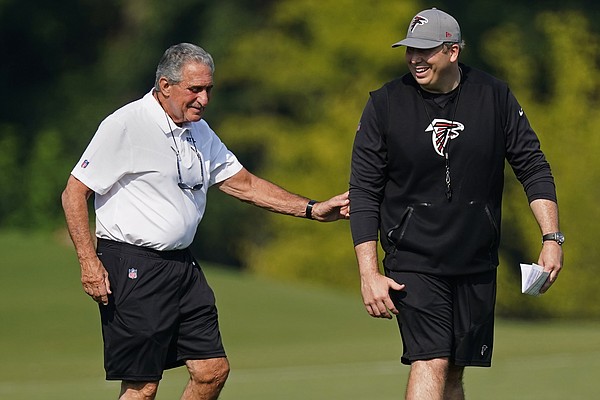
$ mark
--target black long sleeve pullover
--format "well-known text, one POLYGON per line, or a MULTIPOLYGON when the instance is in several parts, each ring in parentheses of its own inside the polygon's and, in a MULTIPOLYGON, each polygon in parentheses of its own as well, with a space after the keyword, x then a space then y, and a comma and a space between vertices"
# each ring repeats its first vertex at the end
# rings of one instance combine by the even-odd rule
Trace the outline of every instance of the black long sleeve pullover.
POLYGON ((556 200, 554 180, 538 139, 521 107, 505 83, 485 73, 461 64, 462 78, 459 87, 449 94, 434 96, 422 91, 409 73, 371 93, 361 118, 353 149, 350 181, 351 225, 354 244, 380 239, 386 253, 385 268, 445 275, 455 275, 485 271, 497 267, 505 159, 509 163, 525 191, 530 202, 536 199, 556 200))

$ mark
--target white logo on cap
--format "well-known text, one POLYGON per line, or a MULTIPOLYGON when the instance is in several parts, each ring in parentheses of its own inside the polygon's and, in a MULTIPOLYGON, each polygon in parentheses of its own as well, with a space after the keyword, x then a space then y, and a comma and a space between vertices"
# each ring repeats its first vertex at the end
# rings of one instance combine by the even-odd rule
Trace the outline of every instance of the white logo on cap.
POLYGON ((413 33, 416 27, 420 25, 424 25, 429 22, 427 18, 418 15, 416 16, 415 16, 411 24, 410 28, 410 32, 413 33))

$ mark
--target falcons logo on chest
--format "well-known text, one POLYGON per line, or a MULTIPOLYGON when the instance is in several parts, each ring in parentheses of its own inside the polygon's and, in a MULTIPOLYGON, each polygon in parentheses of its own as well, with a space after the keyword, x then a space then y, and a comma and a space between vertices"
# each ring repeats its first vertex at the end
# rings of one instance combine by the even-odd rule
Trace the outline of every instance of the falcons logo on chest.
POLYGON ((445 120, 447 119, 434 119, 424 132, 431 132, 433 146, 437 154, 444 157, 444 152, 449 140, 457 138, 459 136, 460 132, 464 130, 464 125, 460 122, 445 120))

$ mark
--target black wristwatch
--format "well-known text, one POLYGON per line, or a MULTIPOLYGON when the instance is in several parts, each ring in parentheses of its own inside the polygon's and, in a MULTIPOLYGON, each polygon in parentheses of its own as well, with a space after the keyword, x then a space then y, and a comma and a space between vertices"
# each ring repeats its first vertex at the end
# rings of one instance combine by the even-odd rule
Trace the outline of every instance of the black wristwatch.
POLYGON ((560 245, 564 244, 565 239, 564 235, 560 232, 553 232, 555 233, 544 234, 542 238, 542 242, 549 241, 547 240, 552 240, 556 242, 560 245))

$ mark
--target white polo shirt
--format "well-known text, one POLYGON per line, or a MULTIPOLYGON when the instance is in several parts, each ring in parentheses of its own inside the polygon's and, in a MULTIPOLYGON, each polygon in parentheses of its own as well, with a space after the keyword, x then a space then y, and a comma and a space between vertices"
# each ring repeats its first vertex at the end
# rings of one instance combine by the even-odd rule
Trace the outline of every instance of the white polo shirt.
POLYGON ((181 128, 174 124, 150 92, 141 99, 124 106, 106 118, 101 124, 78 163, 72 171, 72 175, 95 192, 96 233, 97 237, 162 250, 184 249, 191 244, 205 210, 207 188, 234 175, 242 169, 242 165, 204 120, 193 123, 184 124, 181 128), (180 154, 180 168, 183 182, 190 186, 203 182, 203 187, 198 191, 182 190, 178 185, 176 148, 180 154), (196 153, 191 137, 193 137, 197 149, 196 153))

